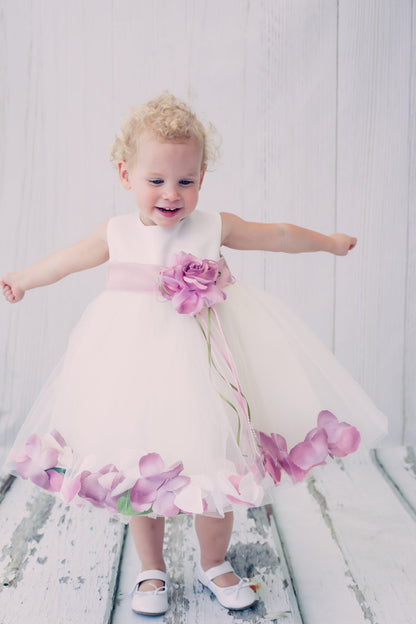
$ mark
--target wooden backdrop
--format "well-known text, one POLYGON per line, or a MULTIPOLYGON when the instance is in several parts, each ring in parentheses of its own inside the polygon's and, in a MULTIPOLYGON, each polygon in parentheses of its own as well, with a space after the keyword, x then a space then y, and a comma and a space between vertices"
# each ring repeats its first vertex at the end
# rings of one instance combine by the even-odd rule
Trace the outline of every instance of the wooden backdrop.
MULTIPOLYGON (((246 219, 291 222, 325 232, 342 231, 358 236, 358 247, 345 259, 322 253, 291 255, 256 252, 225 252, 236 275, 284 298, 306 320, 388 416, 391 424, 390 442, 416 443, 416 365, 415 72, 416 2, 410 0, 0 0, 0 211, 0 272, 17 270, 88 235, 97 225, 113 215, 134 210, 132 196, 120 187, 108 156, 112 141, 128 109, 167 89, 190 102, 200 115, 213 122, 222 136, 222 159, 206 178, 199 206, 204 209, 233 211, 246 219)), ((26 293, 24 301, 15 305, 0 301, 0 441, 6 448, 45 379, 66 346, 67 336, 88 301, 104 287, 106 266, 71 276, 56 285, 26 293)))

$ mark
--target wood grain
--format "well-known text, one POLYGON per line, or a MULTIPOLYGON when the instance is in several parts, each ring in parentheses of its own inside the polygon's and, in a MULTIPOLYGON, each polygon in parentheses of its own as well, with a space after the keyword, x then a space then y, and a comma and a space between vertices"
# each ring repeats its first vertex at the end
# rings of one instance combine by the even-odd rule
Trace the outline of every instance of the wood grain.
POLYGON ((274 509, 278 526, 290 564, 302 612, 311 624, 334 621, 340 624, 360 623, 387 624, 393 621, 398 624, 410 624, 414 619, 416 601, 413 589, 416 581, 416 566, 413 546, 416 542, 416 525, 412 516, 367 453, 360 452, 344 460, 335 461, 321 470, 317 469, 309 482, 299 487, 276 492, 274 509))
MULTIPOLYGON (((170 609, 165 615, 154 620, 166 624, 212 624, 212 622, 242 624, 246 622, 257 623, 272 623, 278 620, 288 624, 301 624, 297 604, 281 547, 272 521, 265 507, 246 511, 240 509, 235 515, 235 521, 228 558, 239 575, 252 577, 254 583, 259 585, 259 602, 253 608, 238 612, 229 611, 221 607, 208 590, 203 588, 195 576, 195 564, 199 556, 199 548, 193 527, 193 517, 170 518, 167 522, 165 541, 165 554, 168 572, 171 580, 170 609)), ((147 617, 133 614, 130 607, 130 592, 134 584, 140 566, 130 535, 127 540, 121 573, 119 589, 112 624, 131 624, 148 621, 147 617)))
POLYGON ((20 624, 27 621, 36 624, 77 624, 87 621, 92 624, 106 624, 109 620, 113 605, 113 600, 125 530, 125 525, 99 510, 92 507, 84 509, 68 508, 53 496, 36 488, 32 483, 17 479, 0 505, 1 542, 0 549, 0 624, 20 624))
POLYGON ((339 4, 337 198, 337 228, 358 236, 358 245, 346 262, 337 261, 336 294, 336 328, 335 353, 381 409, 390 417, 390 438, 400 444, 403 432, 404 321, 406 299, 406 253, 408 218, 408 121, 411 30, 411 2, 403 2, 393 6, 388 0, 366 2, 341 0, 339 4))

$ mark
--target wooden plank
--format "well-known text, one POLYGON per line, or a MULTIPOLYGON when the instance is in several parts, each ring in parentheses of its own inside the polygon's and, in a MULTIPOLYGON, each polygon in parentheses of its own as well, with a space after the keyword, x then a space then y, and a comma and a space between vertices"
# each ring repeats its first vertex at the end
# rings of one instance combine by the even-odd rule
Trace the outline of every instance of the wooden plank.
POLYGON ((414 621, 416 598, 414 591, 416 580, 416 564, 413 546, 416 542, 416 524, 393 492, 380 470, 375 466, 368 453, 362 451, 344 461, 338 460, 315 473, 308 482, 297 487, 276 492, 274 508, 280 533, 289 559, 303 619, 310 624, 335 621, 339 624, 409 624, 414 621))
MULTIPOLYGON (((211 624, 215 621, 219 624, 267 623, 282 622, 286 624, 301 624, 296 601, 279 541, 276 536, 274 524, 264 508, 249 511, 239 510, 235 515, 235 522, 228 556, 233 566, 241 576, 248 575, 252 577, 254 582, 259 584, 259 603, 253 608, 238 612, 225 610, 195 578, 194 566, 200 552, 193 527, 193 518, 188 515, 167 520, 165 540, 165 553, 167 566, 171 581, 170 610, 163 616, 152 618, 152 622, 168 624, 211 624)), ((133 624, 139 622, 148 622, 148 617, 132 613, 130 606, 130 593, 139 569, 139 561, 129 533, 122 565, 117 599, 112 624, 133 624)))
MULTIPOLYGON (((334 230, 335 213, 336 125, 336 91, 337 3, 324 0, 297 3, 290 0, 282 0, 278 2, 251 3, 251 11, 258 22, 260 34, 254 50, 247 57, 246 105, 251 114, 247 121, 251 131, 246 138, 245 170, 248 175, 245 191, 248 216, 271 222, 287 222, 331 234, 334 230)), ((265 287, 271 292, 284 298, 312 328, 329 349, 333 348, 333 316, 335 289, 334 270, 335 258, 329 254, 283 254, 266 254, 265 287)), ((246 262, 251 262, 248 254, 246 262)))
POLYGON ((416 462, 415 449, 411 447, 392 447, 390 448, 378 449, 375 453, 376 460, 385 472, 394 490, 402 501, 408 506, 410 512, 414 514, 416 519, 416 462))
POLYGON ((53 496, 40 490, 29 482, 17 479, 0 505, 1 540, 0 545, 0 604, 1 624, 21 624, 28 621, 37 624, 49 624, 53 622, 69 624, 107 624, 110 620, 114 593, 125 531, 125 526, 118 520, 99 509, 91 507, 70 509, 53 496))
POLYGON ((409 159, 408 178, 408 224, 407 257, 405 329, 404 396, 404 418, 405 426, 403 444, 416 446, 416 386, 415 382, 416 376, 416 247, 414 243, 416 239, 416 143, 416 57, 415 53, 416 31, 416 9, 413 1, 412 21, 410 22, 412 47, 410 53, 410 64, 409 83, 410 91, 409 104, 408 155, 409 159))
MULTIPOLYGON (((4 118, 1 129, 5 155, 0 180, 1 204, 10 208, 1 212, 0 272, 19 270, 56 250, 67 246, 88 235, 113 212, 112 190, 113 180, 109 159, 109 147, 113 134, 111 126, 112 100, 112 53, 111 30, 112 2, 108 0, 77 0, 59 3, 5 0, 1 5, 0 36, 4 53, 0 82, 4 105, 4 118), (19 161, 19 172, 14 166, 19 161)), ((12 306, 2 301, 0 308, 0 402, 1 406, 0 433, 4 444, 11 444, 19 422, 24 418, 41 385, 64 350, 69 332, 87 303, 105 284, 105 267, 71 276, 53 286, 29 291, 22 302, 12 306)))
POLYGON ((358 246, 345 262, 340 259, 337 263, 336 320, 335 353, 374 400, 380 409, 391 416, 390 437, 396 444, 402 444, 403 422, 404 327, 405 317, 409 190, 409 82, 412 60, 411 24, 412 0, 395 3, 385 0, 339 0, 338 86, 337 215, 337 229, 358 236, 358 246))

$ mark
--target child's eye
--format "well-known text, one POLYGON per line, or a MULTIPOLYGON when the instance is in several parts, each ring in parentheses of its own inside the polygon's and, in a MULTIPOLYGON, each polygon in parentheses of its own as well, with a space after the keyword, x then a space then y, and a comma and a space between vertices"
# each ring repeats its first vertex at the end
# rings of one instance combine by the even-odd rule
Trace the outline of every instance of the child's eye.
POLYGON ((163 180, 161 179, 151 179, 148 181, 152 184, 157 185, 163 184, 163 180))
POLYGON ((193 181, 191 180, 180 180, 179 183, 180 185, 185 186, 192 185, 193 183, 193 181))

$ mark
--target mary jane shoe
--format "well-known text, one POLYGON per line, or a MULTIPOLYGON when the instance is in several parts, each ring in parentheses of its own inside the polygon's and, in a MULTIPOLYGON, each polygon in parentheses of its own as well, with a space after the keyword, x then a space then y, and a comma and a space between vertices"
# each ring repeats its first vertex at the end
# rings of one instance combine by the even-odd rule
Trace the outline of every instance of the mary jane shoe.
POLYGON ((134 586, 131 607, 133 611, 139 614, 150 615, 160 615, 164 613, 168 610, 168 578, 166 573, 160 570, 146 570, 139 573, 134 586), (153 585, 156 589, 148 591, 139 591, 139 586, 141 582, 154 580, 153 579, 164 581, 163 587, 157 587, 153 585))
POLYGON ((198 580, 214 594, 221 605, 229 609, 238 610, 242 610, 247 608, 254 604, 258 599, 256 593, 251 589, 248 578, 241 578, 239 582, 235 585, 225 587, 221 587, 214 582, 215 578, 222 574, 229 572, 235 573, 230 563, 228 561, 204 571, 199 563, 197 565, 197 574, 198 580))

